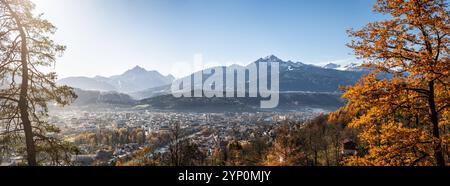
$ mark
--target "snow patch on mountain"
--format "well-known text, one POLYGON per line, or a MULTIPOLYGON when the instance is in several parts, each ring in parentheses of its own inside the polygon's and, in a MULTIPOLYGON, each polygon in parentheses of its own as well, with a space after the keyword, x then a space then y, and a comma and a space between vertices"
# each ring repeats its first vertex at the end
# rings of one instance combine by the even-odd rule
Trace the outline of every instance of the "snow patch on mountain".
POLYGON ((364 70, 361 66, 362 62, 358 60, 355 58, 350 58, 346 59, 338 60, 324 62, 314 63, 310 63, 316 66, 321 67, 326 69, 330 69, 342 71, 360 71, 364 70))

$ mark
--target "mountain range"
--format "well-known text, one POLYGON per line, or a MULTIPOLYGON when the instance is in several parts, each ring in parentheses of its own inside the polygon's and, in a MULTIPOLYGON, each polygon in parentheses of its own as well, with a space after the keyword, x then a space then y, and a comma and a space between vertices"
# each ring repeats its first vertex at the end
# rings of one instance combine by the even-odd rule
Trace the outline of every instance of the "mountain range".
POLYGON ((70 77, 59 80, 57 83, 61 85, 66 85, 84 90, 90 90, 107 92, 110 91, 114 91, 123 93, 127 93, 136 92, 165 85, 171 84, 175 78, 171 75, 165 76, 156 71, 148 71, 141 67, 137 66, 119 75, 108 77, 97 76, 93 78, 85 77, 70 77))
MULTIPOLYGON (((258 104, 257 98, 174 98, 170 93, 170 84, 174 81, 174 77, 170 75, 164 76, 156 71, 148 71, 138 66, 120 75, 108 77, 102 77, 98 76, 93 78, 81 77, 71 77, 59 80, 57 83, 79 88, 83 96, 98 96, 95 98, 81 98, 83 103, 102 103, 140 105, 145 105, 148 107, 156 109, 179 110, 247 110, 257 110, 258 104), (133 102, 131 98, 138 101, 133 102), (114 101, 111 99, 121 99, 114 101)), ((354 84, 368 71, 361 68, 355 63, 351 63, 346 65, 330 63, 322 66, 311 65, 300 62, 286 61, 280 59, 273 55, 258 59, 252 63, 271 62, 278 62, 280 66, 280 104, 279 109, 286 109, 290 110, 302 107, 327 108, 337 108, 343 105, 343 100, 340 99, 340 87, 354 84)), ((249 66, 235 66, 235 68, 245 68, 249 66)), ((204 75, 205 80, 209 75, 204 75)))
MULTIPOLYGON (((285 92, 340 92, 339 88, 342 86, 347 86, 356 83, 362 75, 366 74, 368 71, 362 68, 356 62, 351 62, 348 64, 336 64, 330 63, 323 66, 319 66, 307 64, 300 62, 284 61, 273 55, 272 55, 259 59, 252 63, 268 62, 278 62, 280 65, 280 91, 285 92)), ((166 94, 170 94, 170 85, 162 86, 148 89, 136 92, 130 93, 131 96, 137 99, 143 99, 166 94)), ((246 68, 248 67, 253 63, 246 66, 233 65, 234 68, 246 68)), ((204 80, 208 78, 208 73, 203 75, 204 80)), ((214 66, 213 68, 205 69, 202 71, 207 71, 215 68, 214 66)), ((222 66, 223 70, 228 67, 222 66)))

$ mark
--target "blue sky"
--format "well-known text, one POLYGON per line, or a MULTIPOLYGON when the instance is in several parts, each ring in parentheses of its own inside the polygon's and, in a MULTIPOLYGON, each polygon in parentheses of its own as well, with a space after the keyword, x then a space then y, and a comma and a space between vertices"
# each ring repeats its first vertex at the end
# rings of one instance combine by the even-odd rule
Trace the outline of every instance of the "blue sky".
POLYGON ((164 74, 172 73, 178 77, 199 69, 185 67, 181 64, 192 65, 195 54, 202 54, 204 63, 219 64, 247 64, 261 57, 273 54, 283 59, 315 64, 352 58, 352 51, 345 46, 349 39, 345 31, 350 28, 359 28, 371 21, 376 20, 378 16, 371 11, 375 0, 207 0, 33 0, 37 5, 37 12, 45 12, 44 16, 59 28, 55 38, 58 42, 67 45, 68 49, 63 57, 59 59, 55 69, 61 77, 74 76, 114 75, 138 65, 150 70, 157 70, 164 74))

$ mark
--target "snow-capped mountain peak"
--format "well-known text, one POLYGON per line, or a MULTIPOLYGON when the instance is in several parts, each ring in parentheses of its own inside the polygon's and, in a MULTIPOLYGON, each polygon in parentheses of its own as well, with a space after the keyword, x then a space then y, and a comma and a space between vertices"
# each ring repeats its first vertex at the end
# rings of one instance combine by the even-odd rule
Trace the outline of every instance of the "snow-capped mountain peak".
POLYGON ((269 56, 262 58, 259 59, 258 62, 285 62, 274 55, 269 55, 269 56))
POLYGON ((356 60, 357 59, 347 59, 343 60, 338 60, 331 62, 319 64, 318 66, 327 69, 332 69, 342 71, 359 71, 363 70, 361 67, 361 62, 356 60))
POLYGON ((333 63, 328 63, 328 64, 323 66, 323 68, 330 69, 336 69, 341 68, 341 65, 333 63))
POLYGON ((147 70, 137 65, 138 66, 136 66, 133 68, 125 72, 126 73, 143 73, 147 72, 147 70))

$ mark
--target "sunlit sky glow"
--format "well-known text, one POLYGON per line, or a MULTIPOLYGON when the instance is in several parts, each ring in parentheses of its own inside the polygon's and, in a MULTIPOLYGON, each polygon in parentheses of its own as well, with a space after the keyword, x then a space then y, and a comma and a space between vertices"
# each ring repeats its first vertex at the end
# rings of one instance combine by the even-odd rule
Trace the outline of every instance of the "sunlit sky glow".
POLYGON ((374 1, 357 0, 247 0, 56 0, 33 0, 37 6, 37 12, 43 12, 45 17, 59 28, 54 39, 68 48, 64 56, 59 59, 55 69, 60 77, 77 76, 91 76, 100 75, 107 76, 119 74, 137 65, 150 70, 156 70, 166 75, 172 73, 178 77, 185 75, 196 69, 181 68, 179 64, 193 64, 194 54, 202 54, 205 61, 218 64, 247 64, 261 57, 273 54, 283 59, 315 64, 331 61, 340 61, 350 59, 352 51, 345 46, 349 39, 345 31, 350 28, 359 28, 368 22, 376 19, 377 15, 371 12, 374 1))

